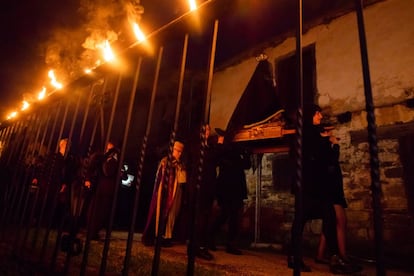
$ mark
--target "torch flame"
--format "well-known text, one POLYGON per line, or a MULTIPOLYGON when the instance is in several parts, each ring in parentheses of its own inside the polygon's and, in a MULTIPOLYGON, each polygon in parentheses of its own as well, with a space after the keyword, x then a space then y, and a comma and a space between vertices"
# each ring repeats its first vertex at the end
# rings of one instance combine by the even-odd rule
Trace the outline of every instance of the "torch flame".
POLYGON ((133 23, 133 30, 136 37, 139 42, 145 41, 146 39, 145 35, 144 34, 138 25, 139 24, 133 23))
POLYGON ((105 40, 105 42, 98 47, 102 48, 103 53, 105 61, 110 62, 115 60, 115 56, 112 50, 108 41, 109 40, 105 40))
POLYGON ((44 86, 41 91, 39 93, 37 98, 39 99, 37 100, 41 100, 45 97, 46 93, 46 89, 44 86))
POLYGON ((63 85, 57 81, 53 70, 50 70, 48 73, 49 78, 51 79, 51 83, 55 88, 60 89, 64 86, 63 85))
POLYGON ((190 11, 193 11, 197 9, 197 7, 196 0, 189 0, 190 11))
POLYGON ((27 109, 30 105, 27 101, 24 100, 22 104, 22 106, 21 110, 23 111, 27 109))
POLYGON ((13 111, 13 112, 9 114, 7 118, 8 120, 16 117, 18 113, 15 111, 13 111))

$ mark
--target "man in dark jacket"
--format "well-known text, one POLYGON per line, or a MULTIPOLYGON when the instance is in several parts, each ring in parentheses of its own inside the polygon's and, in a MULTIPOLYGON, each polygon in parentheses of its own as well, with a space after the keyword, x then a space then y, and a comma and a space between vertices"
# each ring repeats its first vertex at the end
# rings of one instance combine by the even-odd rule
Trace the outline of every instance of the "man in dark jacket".
MULTIPOLYGON (((244 203, 243 200, 247 198, 247 187, 245 174, 244 170, 249 169, 251 166, 250 155, 245 151, 228 142, 224 143, 224 138, 226 133, 219 129, 215 129, 219 136, 218 142, 221 146, 220 159, 218 163, 219 167, 219 174, 217 180, 217 184, 216 195, 218 204, 220 208, 219 214, 212 225, 212 240, 214 238, 221 226, 228 220, 228 228, 226 252, 231 254, 238 255, 242 254, 241 250, 237 248, 237 240, 239 233, 244 203)), ((212 241, 211 249, 215 249, 214 243, 212 241)))
POLYGON ((119 150, 113 142, 108 142, 104 155, 98 153, 91 157, 93 164, 89 170, 85 183, 85 187, 92 190, 92 197, 88 212, 88 233, 92 239, 99 239, 99 231, 107 225, 112 206, 114 193, 117 185, 116 180, 118 174, 119 158, 119 150))

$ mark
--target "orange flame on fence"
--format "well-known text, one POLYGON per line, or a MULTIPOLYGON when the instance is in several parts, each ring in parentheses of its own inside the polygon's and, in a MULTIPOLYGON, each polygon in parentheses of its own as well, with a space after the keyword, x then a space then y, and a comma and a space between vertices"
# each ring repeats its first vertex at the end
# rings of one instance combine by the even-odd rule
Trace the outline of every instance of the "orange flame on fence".
POLYGON ((46 95, 46 89, 44 86, 40 92, 39 91, 38 97, 37 95, 38 100, 42 100, 46 95))
POLYGON ((29 108, 30 104, 26 101, 24 100, 22 104, 22 106, 21 110, 23 111, 29 108))
POLYGON ((139 42, 145 41, 146 39, 145 35, 144 34, 137 23, 133 23, 133 30, 136 37, 139 42))
POLYGON ((51 83, 55 88, 60 89, 64 86, 63 85, 57 81, 53 70, 50 70, 48 73, 49 78, 51 79, 51 83))
POLYGON ((189 1, 190 11, 193 11, 197 9, 197 5, 195 0, 189 0, 188 3, 189 1))
POLYGON ((105 42, 97 46, 102 49, 103 53, 103 54, 105 61, 110 62, 115 60, 115 56, 111 48, 108 40, 105 40, 105 42))

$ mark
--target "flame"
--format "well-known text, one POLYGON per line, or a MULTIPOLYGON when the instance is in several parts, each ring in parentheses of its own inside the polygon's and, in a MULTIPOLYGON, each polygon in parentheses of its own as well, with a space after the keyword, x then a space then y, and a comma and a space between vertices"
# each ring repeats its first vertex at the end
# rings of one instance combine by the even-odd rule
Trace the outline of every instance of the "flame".
POLYGON ((46 94, 46 89, 44 86, 41 91, 39 93, 37 99, 38 97, 38 101, 39 100, 45 99, 44 98, 46 94))
POLYGON ((108 40, 104 40, 106 41, 102 44, 98 46, 98 47, 102 49, 105 61, 110 62, 115 60, 115 56, 111 48, 108 40))
POLYGON ((189 0, 188 3, 189 1, 190 11, 193 11, 197 9, 197 7, 196 0, 189 0))
POLYGON ((28 102, 24 100, 22 104, 22 106, 21 110, 23 111, 29 108, 30 105, 29 102, 28 102))
POLYGON ((63 85, 57 81, 53 70, 50 70, 48 73, 49 78, 51 79, 51 83, 55 88, 60 89, 64 86, 63 85))
POLYGON ((136 37, 139 42, 145 41, 146 39, 145 35, 144 34, 137 23, 133 23, 133 30, 136 37))
POLYGON ((92 73, 92 69, 88 68, 83 71, 87 74, 91 74, 92 73))
POLYGON ((10 113, 7 118, 8 120, 16 117, 18 114, 16 111, 14 111, 10 113))

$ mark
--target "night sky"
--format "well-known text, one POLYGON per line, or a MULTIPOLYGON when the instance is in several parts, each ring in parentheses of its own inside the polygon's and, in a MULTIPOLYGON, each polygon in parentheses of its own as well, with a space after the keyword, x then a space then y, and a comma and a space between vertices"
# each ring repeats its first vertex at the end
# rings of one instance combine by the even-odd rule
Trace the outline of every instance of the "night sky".
POLYGON ((0 33, 1 37, 0 46, 0 113, 8 112, 10 108, 18 107, 23 98, 23 93, 30 93, 33 91, 40 91, 45 80, 47 80, 47 68, 45 65, 44 43, 50 38, 52 32, 57 28, 63 25, 72 27, 76 27, 76 11, 77 7, 71 6, 72 1, 66 0, 57 1, 49 0, 24 0, 20 1, 6 1, 2 6, 0 20, 0 33))
MULTIPOLYGON (((118 34, 122 33, 120 20, 125 18, 121 16, 117 17, 116 12, 110 12, 104 16, 109 18, 96 18, 101 5, 107 9, 122 10, 118 7, 112 6, 115 1, 105 0, 89 1, 81 0, 77 1, 69 0, 22 0, 20 1, 7 1, 2 4, 0 19, 0 114, 1 122, 12 109, 19 109, 23 99, 37 94, 44 85, 48 85, 50 81, 47 75, 48 70, 52 67, 71 67, 75 62, 79 63, 84 50, 81 45, 91 33, 91 29, 105 31, 111 27, 118 34), (50 59, 48 56, 51 43, 55 43, 59 53, 58 58, 50 59)), ((183 12, 183 6, 177 5, 171 5, 171 1, 161 0, 142 0, 138 2, 144 7, 145 11, 141 18, 141 24, 145 24, 150 31, 155 30, 183 12)), ((116 1, 117 5, 131 1, 130 0, 116 1)))

